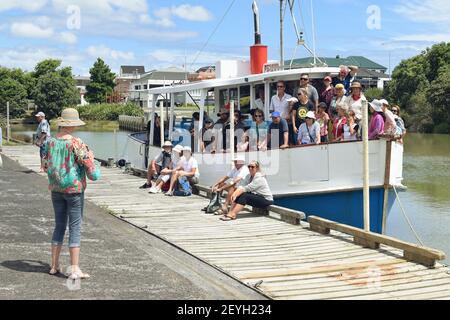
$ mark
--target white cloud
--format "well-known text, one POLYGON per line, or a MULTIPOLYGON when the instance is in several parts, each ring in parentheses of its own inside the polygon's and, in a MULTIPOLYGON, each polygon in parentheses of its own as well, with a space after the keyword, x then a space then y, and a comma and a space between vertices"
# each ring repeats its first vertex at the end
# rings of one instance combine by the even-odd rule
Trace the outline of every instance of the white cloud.
POLYGON ((394 7, 394 11, 399 14, 407 18, 412 21, 419 22, 424 22, 436 24, 445 26, 450 29, 450 1, 446 0, 401 0, 400 4, 394 7))
POLYGON ((14 9, 20 9, 33 12, 37 11, 41 9, 47 4, 47 0, 33 0, 29 1, 17 0, 1 0, 0 3, 0 12, 2 11, 6 11, 14 9))
POLYGON ((409 35, 405 35, 394 37, 391 39, 394 41, 398 41, 417 42, 427 42, 431 43, 440 42, 450 42, 450 34, 413 34, 409 35))
POLYGON ((208 10, 201 6, 192 6, 188 4, 184 4, 177 7, 173 6, 171 9, 172 14, 186 20, 193 21, 207 21, 212 20, 213 16, 212 15, 208 10))
POLYGON ((18 23, 13 23, 11 26, 11 33, 15 36, 21 37, 38 38, 50 38, 54 33, 53 29, 49 27, 41 27, 35 24, 28 22, 16 22, 18 23))
POLYGON ((58 40, 64 43, 69 44, 75 44, 77 41, 77 36, 70 32, 61 32, 58 37, 58 40))
POLYGON ((98 45, 100 46, 88 46, 87 51, 88 55, 94 58, 100 57, 101 58, 105 60, 108 59, 118 60, 125 61, 131 61, 135 60, 135 56, 133 52, 129 51, 126 52, 124 51, 115 50, 103 45, 98 45))

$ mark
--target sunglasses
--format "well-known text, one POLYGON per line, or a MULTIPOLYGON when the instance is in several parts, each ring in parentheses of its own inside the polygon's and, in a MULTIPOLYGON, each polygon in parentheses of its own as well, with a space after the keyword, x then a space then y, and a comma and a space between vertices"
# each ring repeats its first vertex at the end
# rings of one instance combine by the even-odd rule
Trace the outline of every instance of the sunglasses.
POLYGON ((253 169, 257 167, 253 165, 248 165, 249 170, 250 169, 253 169))
POLYGON ((260 115, 255 115, 255 118, 262 118, 264 116, 260 115))
POLYGON ((395 109, 392 110, 393 113, 397 113, 399 111, 395 109))
POLYGON ((308 78, 302 78, 299 80, 307 81, 310 79, 308 78))
POLYGON ((301 93, 297 93, 298 96, 301 96, 303 94, 301 93))
POLYGON ((277 86, 277 88, 284 88, 284 86, 277 86))

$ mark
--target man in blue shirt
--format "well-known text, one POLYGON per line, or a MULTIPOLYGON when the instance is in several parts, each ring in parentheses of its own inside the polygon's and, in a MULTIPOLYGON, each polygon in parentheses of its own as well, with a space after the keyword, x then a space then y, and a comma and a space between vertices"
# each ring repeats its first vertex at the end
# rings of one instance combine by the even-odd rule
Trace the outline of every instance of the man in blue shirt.
POLYGON ((271 114, 272 122, 269 127, 267 138, 266 136, 268 149, 275 149, 279 147, 280 149, 284 149, 289 147, 288 142, 288 125, 285 119, 282 119, 280 112, 276 111, 271 114))
POLYGON ((358 70, 358 66, 349 66, 341 65, 340 67, 340 71, 338 75, 332 79, 332 84, 335 88, 337 84, 343 84, 346 90, 346 95, 348 95, 350 91, 350 86, 352 82, 353 82, 358 70))

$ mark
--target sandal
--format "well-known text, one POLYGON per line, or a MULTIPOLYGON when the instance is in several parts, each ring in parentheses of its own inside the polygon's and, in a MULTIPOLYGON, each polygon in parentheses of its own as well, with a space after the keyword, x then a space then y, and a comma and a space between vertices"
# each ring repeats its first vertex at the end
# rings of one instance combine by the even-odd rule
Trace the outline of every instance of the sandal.
POLYGON ((86 273, 84 273, 80 270, 76 271, 78 272, 74 272, 70 274, 68 278, 71 280, 83 279, 87 279, 90 278, 90 275, 86 273))
POLYGON ((48 273, 51 275, 56 275, 60 273, 61 273, 61 269, 59 265, 56 269, 56 267, 51 267, 51 268, 48 273))
POLYGON ((220 218, 220 220, 225 221, 237 220, 236 219, 236 217, 232 217, 227 215, 224 215, 224 216, 220 218))
POLYGON ((222 208, 218 209, 218 210, 214 212, 214 215, 227 215, 228 213, 228 209, 226 208, 222 208))

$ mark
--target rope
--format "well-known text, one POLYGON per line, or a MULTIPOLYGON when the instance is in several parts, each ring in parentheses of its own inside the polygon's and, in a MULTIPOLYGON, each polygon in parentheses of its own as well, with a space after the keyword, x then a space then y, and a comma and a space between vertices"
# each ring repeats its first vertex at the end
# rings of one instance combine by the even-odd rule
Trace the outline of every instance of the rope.
POLYGON ((211 39, 218 29, 222 23, 228 13, 231 9, 236 0, 232 0, 229 6, 220 20, 200 50, 196 55, 193 61, 190 66, 191 69, 197 60, 199 56, 203 51, 208 44, 211 39))
POLYGON ((396 195, 401 211, 411 230, 414 235, 419 243, 423 246, 424 246, 424 244, 416 232, 410 220, 406 214, 402 204, 399 197, 396 189, 394 185, 393 188, 393 189, 396 195))

